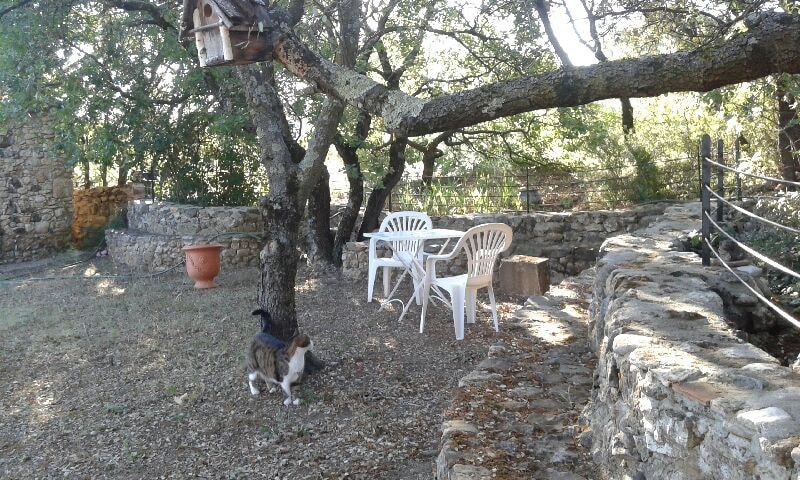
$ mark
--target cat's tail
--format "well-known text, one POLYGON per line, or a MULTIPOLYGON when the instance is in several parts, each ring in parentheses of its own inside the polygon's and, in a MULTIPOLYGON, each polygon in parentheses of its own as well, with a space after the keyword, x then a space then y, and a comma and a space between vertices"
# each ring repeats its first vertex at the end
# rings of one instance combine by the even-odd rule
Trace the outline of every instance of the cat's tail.
POLYGON ((255 315, 260 315, 261 319, 261 331, 265 333, 269 333, 271 329, 272 318, 269 312, 263 309, 259 309, 253 310, 252 315, 257 316, 255 315))

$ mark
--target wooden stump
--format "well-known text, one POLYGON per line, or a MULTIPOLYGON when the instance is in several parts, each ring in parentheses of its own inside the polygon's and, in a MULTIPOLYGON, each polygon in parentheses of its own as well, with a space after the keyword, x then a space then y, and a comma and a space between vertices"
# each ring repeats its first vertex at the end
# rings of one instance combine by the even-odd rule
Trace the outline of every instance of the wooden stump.
POLYGON ((500 269, 500 290, 506 294, 519 295, 543 295, 548 291, 550 283, 549 273, 548 258, 519 255, 515 255, 501 260, 500 269))

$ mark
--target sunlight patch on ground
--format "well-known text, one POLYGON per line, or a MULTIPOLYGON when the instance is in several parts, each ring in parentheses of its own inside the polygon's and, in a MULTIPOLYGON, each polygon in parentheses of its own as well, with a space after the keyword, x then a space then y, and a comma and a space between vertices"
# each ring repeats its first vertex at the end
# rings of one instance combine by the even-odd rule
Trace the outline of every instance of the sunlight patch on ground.
POLYGON ((306 280, 297 283, 296 288, 296 292, 311 292, 316 290, 319 288, 320 284, 319 280, 315 278, 307 278, 306 280))
POLYGON ((568 327, 563 324, 553 321, 549 322, 540 322, 534 323, 528 326, 528 329, 532 337, 534 337, 549 345, 561 345, 569 343, 574 339, 574 335, 568 327))
POLYGON ((116 286, 114 281, 110 279, 106 279, 99 282, 96 286, 96 290, 99 296, 119 296, 125 292, 125 288, 123 288, 116 286))
POLYGON ((30 406, 31 410, 30 423, 40 424, 44 424, 52 421, 55 415, 53 406, 57 401, 52 386, 50 382, 42 379, 34 379, 24 387, 20 393, 21 397, 30 399, 30 406))
POLYGON ((85 269, 83 273, 83 276, 87 277, 94 276, 97 272, 97 270, 94 265, 91 265, 85 269))

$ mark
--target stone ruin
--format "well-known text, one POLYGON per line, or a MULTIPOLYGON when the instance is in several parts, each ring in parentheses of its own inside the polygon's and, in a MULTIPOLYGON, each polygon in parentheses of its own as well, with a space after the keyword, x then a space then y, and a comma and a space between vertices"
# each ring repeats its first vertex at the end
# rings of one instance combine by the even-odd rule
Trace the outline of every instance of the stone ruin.
POLYGON ((45 115, 12 121, 0 127, 0 264, 32 260, 44 257, 59 249, 65 248, 69 244, 72 204, 72 169, 63 158, 53 152, 52 147, 54 136, 53 128, 45 115))

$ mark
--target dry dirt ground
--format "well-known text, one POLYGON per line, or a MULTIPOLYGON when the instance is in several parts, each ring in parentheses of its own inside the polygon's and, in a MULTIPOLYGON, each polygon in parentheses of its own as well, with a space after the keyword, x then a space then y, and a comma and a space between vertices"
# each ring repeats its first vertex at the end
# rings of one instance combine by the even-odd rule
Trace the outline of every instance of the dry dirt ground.
MULTIPOLYGON (((98 278, 0 283, 0 478, 126 478, 431 479, 442 415, 460 378, 486 356, 487 346, 496 339, 485 303, 476 324, 467 326, 466 341, 455 342, 449 310, 433 308, 423 335, 418 333, 418 307, 400 324, 397 310, 379 311, 377 303, 365 303, 366 282, 347 279, 333 274, 317 277, 301 272, 297 287, 300 328, 313 338, 317 355, 329 363, 328 369, 308 378, 298 391, 303 403, 298 407, 283 407, 279 393, 250 397, 244 369, 245 350, 259 323, 249 312, 256 306, 257 270, 224 271, 218 279, 221 289, 196 291, 181 269, 155 278, 98 278)), ((31 271, 0 269, 0 277, 118 274, 106 258, 65 269, 39 264, 31 271)), ((504 318, 517 306, 508 301, 499 308, 504 318)))

